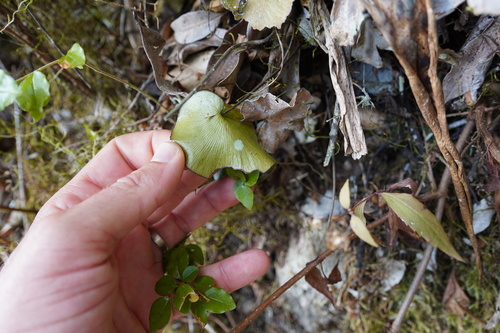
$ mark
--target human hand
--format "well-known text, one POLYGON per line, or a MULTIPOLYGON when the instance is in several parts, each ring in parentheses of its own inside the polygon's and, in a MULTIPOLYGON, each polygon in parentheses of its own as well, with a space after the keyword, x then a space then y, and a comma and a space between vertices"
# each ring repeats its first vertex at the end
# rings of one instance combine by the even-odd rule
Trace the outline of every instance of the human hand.
MULTIPOLYGON (((221 211, 237 203, 232 190, 233 182, 230 178, 214 182, 193 193, 206 179, 184 169, 184 156, 180 147, 173 143, 167 143, 170 133, 164 130, 129 134, 117 138, 104 147, 79 173, 43 206, 25 237, 7 261, 0 274, 0 327, 3 332, 143 332, 148 330, 148 315, 151 304, 158 297, 154 290, 155 283, 163 274, 161 264, 161 251, 151 240, 150 230, 155 231, 170 248, 221 211)), ((269 259, 262 250, 250 250, 201 269, 201 274, 212 276, 216 281, 216 285, 230 292, 240 288, 264 274, 269 266, 269 259)))

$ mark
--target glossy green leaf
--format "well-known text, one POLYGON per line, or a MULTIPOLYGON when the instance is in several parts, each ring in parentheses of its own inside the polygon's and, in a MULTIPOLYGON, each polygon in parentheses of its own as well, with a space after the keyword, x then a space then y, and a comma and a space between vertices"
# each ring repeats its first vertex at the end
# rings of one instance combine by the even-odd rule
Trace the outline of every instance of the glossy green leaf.
POLYGON ((254 186, 257 182, 259 178, 260 174, 261 173, 257 170, 255 170, 248 174, 245 174, 246 181, 244 182, 249 186, 254 186))
POLYGON ((194 303, 192 303, 191 307, 191 311, 194 316, 200 324, 207 324, 208 322, 208 318, 206 306, 207 302, 205 300, 201 299, 198 302, 194 303))
POLYGON ((184 270, 188 267, 189 263, 189 254, 187 250, 186 250, 184 246, 180 246, 173 249, 170 253, 166 267, 166 271, 167 275, 170 275, 177 279, 181 279, 181 275, 184 270))
POLYGON ((13 78, 0 68, 0 111, 4 110, 8 106, 13 103, 20 90, 17 84, 13 78))
POLYGON ((339 193, 339 199, 341 206, 345 209, 349 209, 350 207, 350 196, 349 179, 347 179, 341 189, 339 193))
POLYGON ((155 290, 159 295, 164 296, 170 296, 170 295, 174 290, 177 286, 177 284, 175 280, 172 275, 166 275, 168 276, 164 276, 159 280, 158 280, 155 286, 155 290))
POLYGON ((209 289, 214 286, 215 282, 215 281, 212 277, 208 276, 200 276, 193 284, 193 288, 198 291, 202 293, 204 293, 209 289))
POLYGON ((190 259, 191 263, 197 263, 201 265, 205 264, 204 263, 204 255, 202 250, 198 245, 194 244, 189 244, 185 246, 185 247, 189 254, 190 259))
POLYGON ((34 71, 23 80, 19 86, 20 90, 16 100, 20 108, 26 111, 37 121, 41 119, 43 114, 43 107, 48 104, 50 97, 49 84, 44 74, 38 71, 34 71))
POLYGON ((71 48, 66 55, 60 58, 59 61, 60 66, 64 68, 72 68, 76 67, 82 69, 84 64, 86 60, 83 48, 77 43, 75 43, 71 48))
POLYGON ((383 197, 389 206, 402 221, 423 238, 442 251, 452 257, 460 261, 465 262, 465 261, 455 249, 440 223, 432 212, 431 212, 418 200, 410 194, 404 193, 391 193, 383 192, 378 195, 383 197))
POLYGON ((216 287, 212 287, 206 291, 203 295, 209 300, 206 305, 207 311, 214 313, 221 313, 232 310, 236 307, 235 303, 231 295, 224 290, 216 287))
POLYGON ((234 185, 234 192, 235 196, 243 205, 245 207, 250 210, 253 208, 254 198, 254 194, 250 187, 245 183, 240 180, 237 180, 234 185))
POLYGON ((186 158, 186 166, 195 173, 207 178, 220 168, 228 167, 248 173, 257 170, 265 172, 275 163, 274 159, 259 146, 253 125, 241 122, 242 118, 236 109, 223 115, 221 114, 225 108, 223 100, 214 93, 207 91, 201 91, 194 94, 182 107, 170 138, 183 148, 186 158))
POLYGON ((149 318, 149 326, 150 332, 156 332, 156 331, 164 328, 168 323, 170 319, 172 313, 172 309, 170 300, 162 297, 155 300, 152 305, 150 309, 149 318))
POLYGON ((191 282, 197 277, 199 272, 199 268, 196 266, 189 266, 185 268, 181 275, 181 280, 188 283, 191 282))
POLYGON ((195 291, 194 290, 190 285, 186 284, 181 284, 177 289, 173 298, 173 304, 175 308, 176 309, 180 312, 185 314, 189 313, 191 306, 191 302, 190 297, 192 294, 196 295, 195 291))

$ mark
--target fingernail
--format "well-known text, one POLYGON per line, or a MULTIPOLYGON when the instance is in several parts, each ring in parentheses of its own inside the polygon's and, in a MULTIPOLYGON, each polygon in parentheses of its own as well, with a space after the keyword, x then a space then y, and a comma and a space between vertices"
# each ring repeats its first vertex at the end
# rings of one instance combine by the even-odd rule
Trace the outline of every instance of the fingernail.
POLYGON ((174 143, 167 142, 160 144, 160 145, 157 149, 151 161, 165 163, 170 161, 174 158, 177 153, 179 149, 174 143))

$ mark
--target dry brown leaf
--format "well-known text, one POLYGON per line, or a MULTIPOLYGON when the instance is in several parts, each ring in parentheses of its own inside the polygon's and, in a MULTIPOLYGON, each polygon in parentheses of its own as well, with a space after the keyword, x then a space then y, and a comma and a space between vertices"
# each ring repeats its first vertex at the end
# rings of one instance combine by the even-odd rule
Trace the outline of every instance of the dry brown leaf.
POLYGON ((152 66, 155 79, 157 86, 164 92, 170 95, 178 95, 182 93, 173 87, 170 83, 165 80, 166 69, 165 62, 160 56, 166 43, 160 33, 144 26, 138 21, 142 42, 146 54, 152 66))
POLYGON ((362 22, 365 21, 364 8, 360 1, 356 0, 346 0, 342 1, 336 1, 334 2, 331 14, 331 21, 332 23, 329 28, 331 36, 342 46, 351 46, 355 44, 358 35, 360 31, 362 22))
POLYGON ((200 40, 208 36, 214 32, 218 26, 222 17, 223 13, 216 13, 209 11, 200 10, 200 11, 187 12, 172 22, 171 27, 175 32, 174 36, 176 41, 181 44, 186 44, 200 40))
POLYGON ((305 89, 300 89, 292 100, 288 103, 269 93, 255 100, 246 100, 242 105, 240 111, 246 121, 252 122, 262 120, 266 120, 260 123, 257 129, 257 133, 261 144, 264 149, 269 152, 274 152, 288 137, 292 130, 299 131, 303 129, 304 124, 303 120, 306 116, 309 109, 309 104, 313 101, 310 93, 305 89))
POLYGON ((185 89, 188 91, 190 91, 194 89, 200 81, 205 73, 206 73, 207 65, 214 51, 213 49, 211 50, 207 50, 197 53, 186 60, 182 65, 171 70, 168 74, 185 89))
POLYGON ((314 288, 321 293, 335 306, 335 302, 334 297, 328 286, 329 282, 321 273, 319 269, 315 267, 305 276, 305 280, 314 288))
POLYGON ((311 20, 323 26, 326 41, 322 42, 318 37, 316 40, 329 57, 330 76, 333 85, 340 110, 340 122, 339 126, 341 131, 344 136, 344 149, 346 155, 352 154, 353 159, 358 159, 367 153, 367 148, 364 135, 362 128, 352 83, 352 79, 349 71, 343 50, 335 41, 330 32, 331 23, 325 3, 323 1, 315 2, 315 1, 310 2, 311 16, 311 20))
MULTIPOLYGON (((237 81, 239 71, 243 63, 246 48, 241 47, 235 50, 224 58, 223 62, 211 73, 206 83, 207 88, 224 87, 227 91, 227 95, 230 96, 233 88, 237 81)), ((226 33, 223 39, 225 41, 213 54, 207 66, 207 70, 211 69, 225 52, 234 45, 247 41, 246 34, 247 23, 245 21, 241 21, 226 33)))
POLYGON ((342 281, 341 273, 340 272, 337 265, 332 270, 327 279, 327 282, 330 284, 334 284, 339 282, 342 281))
POLYGON ((359 37, 354 47, 352 48, 351 53, 354 58, 360 61, 371 65, 377 68, 381 68, 383 66, 383 62, 381 57, 377 49, 389 50, 389 47, 386 41, 378 29, 374 25, 372 19, 366 19, 363 23, 359 37))
POLYGON ((462 47, 460 51, 461 56, 458 62, 458 65, 453 67, 443 80, 443 90, 446 102, 470 92, 472 102, 476 102, 478 97, 478 91, 484 81, 485 76, 495 55, 500 49, 500 17, 493 18, 485 16, 481 18, 475 29, 478 33, 473 33, 467 40, 462 47))
POLYGON ((466 294, 457 281, 455 273, 455 269, 453 268, 448 281, 443 297, 443 303, 448 310, 456 314, 462 314, 466 313, 465 309, 470 305, 470 300, 466 294))

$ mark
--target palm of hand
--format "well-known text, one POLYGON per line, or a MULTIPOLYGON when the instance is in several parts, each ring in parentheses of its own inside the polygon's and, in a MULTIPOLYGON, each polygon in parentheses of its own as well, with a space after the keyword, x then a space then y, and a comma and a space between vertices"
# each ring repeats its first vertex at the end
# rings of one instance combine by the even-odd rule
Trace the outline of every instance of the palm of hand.
MULTIPOLYGON (((0 302, 0 320, 5 323, 14 323, 11 331, 90 332, 136 332, 147 331, 149 307, 157 296, 153 287, 162 274, 160 249, 151 241, 150 229, 155 231, 169 246, 173 246, 189 232, 196 229, 219 212, 236 203, 232 190, 232 180, 213 182, 195 193, 192 192, 206 180, 182 168, 185 160, 177 154, 166 166, 149 162, 158 146, 169 139, 169 131, 139 132, 120 137, 108 145, 69 183, 48 201, 41 210, 27 235, 13 254, 0 274, 0 301, 3 297, 8 303, 0 302)), ((267 256, 260 250, 251 250, 202 269, 202 273, 215 277, 218 286, 230 292, 247 284, 264 273, 269 265, 267 256)))

